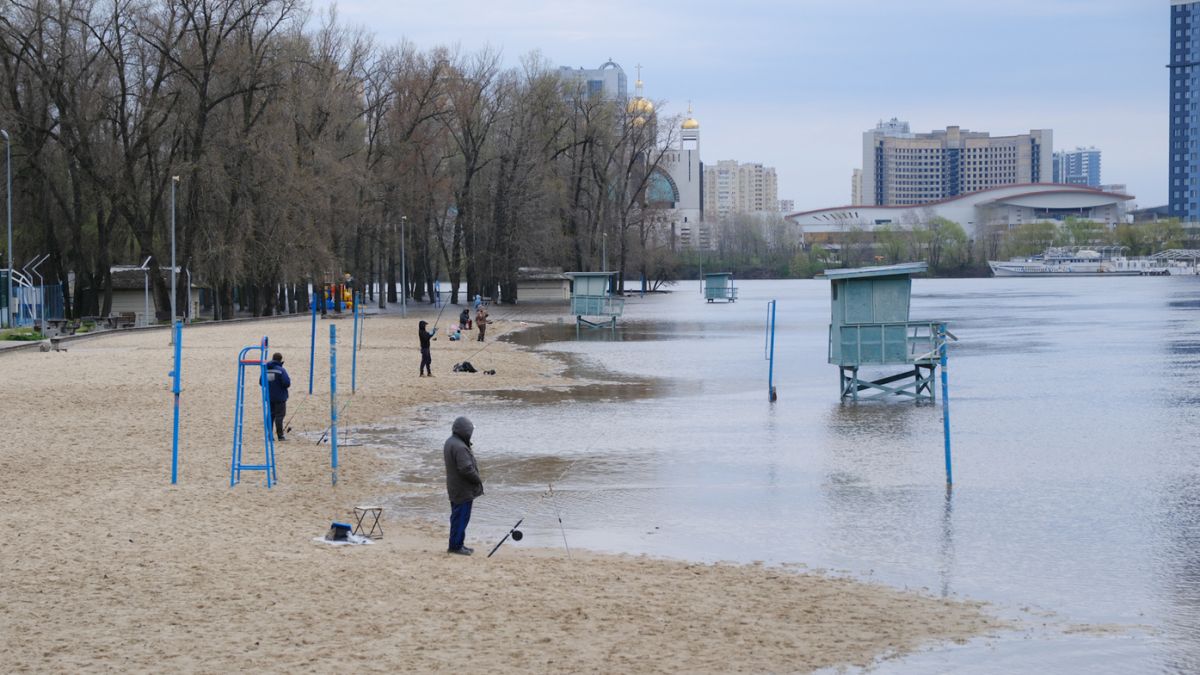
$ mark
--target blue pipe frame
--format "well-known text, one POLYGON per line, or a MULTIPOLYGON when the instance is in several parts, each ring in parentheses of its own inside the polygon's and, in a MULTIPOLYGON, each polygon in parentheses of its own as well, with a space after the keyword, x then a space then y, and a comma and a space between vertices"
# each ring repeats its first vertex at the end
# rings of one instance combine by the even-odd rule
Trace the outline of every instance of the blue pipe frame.
POLYGON ((179 459, 179 430, 180 408, 181 378, 181 358, 182 322, 176 321, 173 327, 174 335, 173 343, 174 347, 174 367, 170 375, 172 379, 173 407, 173 435, 172 450, 171 485, 177 484, 179 459))
POLYGON ((352 376, 351 383, 352 395, 356 393, 356 380, 357 358, 358 346, 361 297, 355 295, 354 302, 352 348, 352 376))
POLYGON ((239 353, 237 363, 238 368, 230 478, 230 488, 240 482, 242 471, 259 470, 264 471, 269 489, 278 481, 276 470, 275 453, 267 375, 268 353, 268 338, 264 336, 259 345, 243 347, 239 353), (246 464, 242 462, 243 453, 244 391, 246 379, 246 369, 250 366, 257 366, 259 371, 259 387, 262 406, 262 416, 264 447, 264 460, 262 464, 246 464), (253 351, 258 351, 258 358, 249 358, 253 351))
POLYGON ((331 462, 331 477, 332 485, 337 486, 338 460, 338 432, 337 425, 338 419, 337 396, 337 349, 336 326, 331 324, 330 329, 330 418, 331 462))
POLYGON ((942 403, 944 439, 944 453, 946 481, 948 487, 953 485, 950 422, 950 410, 948 390, 948 351, 947 347, 948 335, 946 324, 940 323, 938 327, 938 348, 941 371, 941 383, 943 399, 942 403))
POLYGON ((766 338, 769 343, 767 347, 767 358, 769 362, 768 375, 768 396, 769 402, 775 402, 777 398, 776 388, 773 384, 773 371, 775 344, 776 310, 777 300, 772 300, 768 302, 768 325, 766 338))
POLYGON ((309 375, 308 382, 308 395, 313 394, 314 376, 315 350, 315 336, 317 320, 318 305, 318 301, 315 287, 311 293, 311 310, 310 353, 309 375))

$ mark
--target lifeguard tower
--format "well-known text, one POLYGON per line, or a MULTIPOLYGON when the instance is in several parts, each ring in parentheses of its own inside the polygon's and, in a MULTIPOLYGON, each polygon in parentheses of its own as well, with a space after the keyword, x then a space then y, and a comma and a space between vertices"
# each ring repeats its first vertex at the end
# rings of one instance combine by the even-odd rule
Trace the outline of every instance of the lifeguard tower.
POLYGON ((617 317, 622 315, 625 300, 611 293, 611 282, 616 272, 570 272, 565 275, 572 279, 571 312, 577 316, 577 326, 600 327, 610 326, 615 329, 617 317), (598 322, 586 317, 599 318, 598 322))
POLYGON ((724 300, 731 303, 737 301, 737 289, 733 286, 732 279, 732 273, 727 272, 705 273, 704 285, 705 297, 708 303, 712 303, 717 300, 724 300))
POLYGON ((935 399, 934 380, 939 359, 939 348, 946 338, 944 321, 910 321, 911 275, 927 271, 926 263, 906 263, 886 266, 826 270, 822 277, 830 280, 832 305, 828 362, 839 367, 840 398, 858 401, 862 391, 871 391, 865 398, 895 395, 930 401, 935 399), (859 371, 861 366, 898 367, 898 372, 873 380, 860 379, 859 371))

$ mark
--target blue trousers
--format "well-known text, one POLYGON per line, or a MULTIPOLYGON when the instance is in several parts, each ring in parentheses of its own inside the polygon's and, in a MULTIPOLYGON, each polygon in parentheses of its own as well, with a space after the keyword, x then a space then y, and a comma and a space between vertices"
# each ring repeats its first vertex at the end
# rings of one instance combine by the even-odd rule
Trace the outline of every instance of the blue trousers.
POLYGON ((469 500, 460 504, 452 505, 451 511, 450 522, 449 550, 456 550, 464 546, 465 534, 471 515, 473 500, 469 500))

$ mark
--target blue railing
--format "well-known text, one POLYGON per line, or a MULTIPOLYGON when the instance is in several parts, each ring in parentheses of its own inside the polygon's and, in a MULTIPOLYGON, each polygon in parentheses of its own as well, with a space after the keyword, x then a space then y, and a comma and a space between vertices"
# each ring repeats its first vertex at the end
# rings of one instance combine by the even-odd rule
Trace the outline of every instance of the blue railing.
POLYGON ((830 336, 828 362, 844 366, 898 364, 917 364, 930 365, 937 361, 937 329, 939 321, 911 321, 890 323, 850 324, 838 327, 838 336, 833 334, 834 326, 830 325, 830 336))
POLYGON ((705 286, 705 296, 707 300, 727 300, 732 301, 737 299, 737 288, 733 286, 705 286))
POLYGON ((622 315, 625 299, 606 295, 591 296, 587 295, 576 295, 572 297, 571 313, 577 316, 608 316, 617 317, 622 315))

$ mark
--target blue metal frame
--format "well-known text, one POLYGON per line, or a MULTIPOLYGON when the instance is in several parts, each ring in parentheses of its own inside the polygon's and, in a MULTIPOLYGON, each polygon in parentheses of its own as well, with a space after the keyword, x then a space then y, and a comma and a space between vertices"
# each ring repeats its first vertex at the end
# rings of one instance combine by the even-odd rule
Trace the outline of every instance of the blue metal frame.
POLYGON ((772 300, 768 302, 768 329, 765 337, 769 344, 767 351, 767 357, 769 362, 768 377, 768 396, 770 403, 777 400, 776 390, 773 384, 773 372, 775 337, 776 313, 777 300, 772 300))
POLYGON ((937 327, 938 341, 938 351, 941 370, 941 382, 943 398, 942 404, 943 412, 944 446, 946 481, 948 486, 952 485, 951 437, 950 432, 950 412, 948 390, 948 359, 947 338, 951 336, 947 330, 945 323, 939 323, 937 327))
POLYGON ((311 294, 311 306, 312 312, 310 338, 310 365, 309 370, 308 393, 310 396, 313 392, 315 353, 315 334, 317 322, 318 303, 317 302, 316 289, 314 288, 311 294))
POLYGON ((240 481, 242 471, 260 470, 265 472, 268 489, 277 481, 274 441, 271 425, 271 416, 267 370, 268 338, 264 336, 259 345, 241 348, 237 362, 238 367, 230 481, 231 488, 240 481), (264 438, 264 460, 262 464, 249 464, 243 463, 244 392, 247 366, 257 366, 259 371, 259 386, 262 405, 262 418, 264 438), (247 357, 257 349, 259 357, 256 359, 247 357))
POLYGON ((338 419, 337 396, 337 366, 336 326, 330 324, 330 411, 331 467, 331 477, 332 485, 336 486, 337 482, 338 460, 338 433, 337 425, 338 419))
POLYGON ((354 305, 352 347, 352 396, 356 391, 356 374, 359 330, 360 310, 361 298, 356 295, 354 299, 354 305))
POLYGON ((181 382, 181 356, 182 322, 176 321, 173 328, 174 334, 174 368, 170 374, 172 378, 173 406, 173 433, 171 479, 172 485, 177 484, 179 455, 179 426, 181 382))

